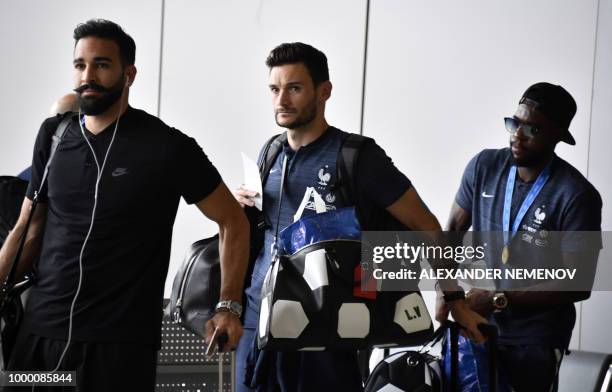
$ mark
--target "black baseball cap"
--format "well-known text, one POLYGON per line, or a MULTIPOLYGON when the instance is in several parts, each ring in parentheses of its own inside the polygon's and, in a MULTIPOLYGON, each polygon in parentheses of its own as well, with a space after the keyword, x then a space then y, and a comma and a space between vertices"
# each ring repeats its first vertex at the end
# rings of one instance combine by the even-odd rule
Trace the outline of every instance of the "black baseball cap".
POLYGON ((518 104, 528 104, 534 107, 535 109, 544 114, 552 121, 564 129, 561 141, 572 145, 576 144, 575 140, 568 130, 569 126, 576 112, 577 108, 576 102, 566 89, 560 86, 544 82, 540 82, 529 87, 525 92, 518 104))

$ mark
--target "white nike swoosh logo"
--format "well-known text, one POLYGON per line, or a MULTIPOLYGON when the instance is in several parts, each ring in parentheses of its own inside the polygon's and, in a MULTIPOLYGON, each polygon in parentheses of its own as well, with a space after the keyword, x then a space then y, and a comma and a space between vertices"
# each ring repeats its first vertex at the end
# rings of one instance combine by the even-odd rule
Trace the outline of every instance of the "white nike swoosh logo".
POLYGON ((488 198, 492 198, 495 196, 493 195, 486 194, 486 193, 484 190, 481 195, 483 196, 481 197, 488 198))
POLYGON ((277 171, 280 169, 271 169, 269 173, 272 173, 277 171))

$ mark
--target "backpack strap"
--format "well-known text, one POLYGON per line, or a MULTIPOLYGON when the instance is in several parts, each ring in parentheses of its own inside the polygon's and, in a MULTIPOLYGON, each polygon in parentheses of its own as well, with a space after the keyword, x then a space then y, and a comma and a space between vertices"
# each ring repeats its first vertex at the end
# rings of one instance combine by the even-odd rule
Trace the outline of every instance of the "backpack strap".
MULTIPOLYGON (((263 231, 269 226, 265 219, 265 215, 255 208, 244 208, 251 225, 251 254, 250 259, 253 261, 250 263, 247 276, 252 273, 254 261, 258 254, 263 244, 263 231)), ((270 170, 282 148, 283 144, 287 139, 286 133, 274 135, 266 142, 258 163, 260 176, 262 185, 264 185, 268 177, 270 170)), ((245 284, 250 284, 250 281, 245 281, 245 284)))
POLYGON ((49 151, 49 157, 46 164, 42 177, 39 189, 35 191, 34 198, 37 199, 40 192, 45 184, 49 169, 51 163, 53 159, 59 145, 75 113, 68 112, 65 113, 54 134, 52 137, 51 143, 49 151))
POLYGON ((272 137, 266 142, 263 153, 262 153, 259 164, 259 168, 262 184, 265 184, 269 174, 271 168, 282 149, 283 145, 287 140, 287 136, 286 132, 281 134, 278 134, 272 137))
POLYGON ((337 181, 336 188, 339 192, 345 205, 355 205, 357 216, 360 222, 367 222, 368 218, 371 213, 370 208, 367 207, 367 203, 363 203, 359 194, 357 181, 358 177, 357 173, 358 169, 357 166, 361 150, 366 143, 372 142, 373 139, 358 134, 350 133, 344 140, 338 154, 337 163, 337 181))
MULTIPOLYGON (((15 281, 17 266, 23 252, 28 231, 38 203, 38 197, 45 184, 51 162, 74 114, 70 112, 65 113, 56 130, 52 138, 48 159, 44 170, 39 189, 35 191, 27 222, 21 235, 18 242, 18 248, 13 258, 11 266, 2 286, 1 293, 6 297, 15 285, 15 281)), ((27 276, 25 281, 17 284, 23 288, 32 284, 32 278, 27 276), (21 285, 25 282, 27 284, 21 285)))
POLYGON ((359 177, 358 172, 359 156, 364 147, 369 143, 374 143, 374 139, 357 134, 349 134, 345 139, 338 154, 337 165, 337 176, 338 180, 336 188, 338 189, 345 205, 350 206, 355 206, 357 217, 363 230, 392 231, 403 231, 409 229, 384 209, 377 207, 367 200, 364 197, 359 190, 358 183, 359 177))

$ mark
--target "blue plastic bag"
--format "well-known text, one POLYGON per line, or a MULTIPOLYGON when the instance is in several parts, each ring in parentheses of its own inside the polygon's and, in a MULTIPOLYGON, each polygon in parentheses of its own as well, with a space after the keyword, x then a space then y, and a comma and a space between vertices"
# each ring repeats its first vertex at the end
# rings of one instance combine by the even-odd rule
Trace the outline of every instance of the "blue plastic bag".
POLYGON ((280 249, 284 254, 290 255, 302 248, 306 246, 320 241, 342 239, 359 240, 361 237, 361 228, 357 219, 354 207, 346 207, 322 213, 309 215, 301 218, 281 231, 279 235, 280 249))
MULTIPOLYGON (((458 339, 458 356, 459 361, 458 376, 458 391, 463 392, 489 392, 489 366, 487 349, 485 344, 477 344, 459 334, 458 339)), ((450 331, 447 331, 447 335, 443 349, 443 360, 444 391, 450 392, 451 357, 450 350, 450 331)), ((500 377, 497 391, 502 392, 510 392, 508 387, 504 386, 503 377, 499 374, 500 377)))

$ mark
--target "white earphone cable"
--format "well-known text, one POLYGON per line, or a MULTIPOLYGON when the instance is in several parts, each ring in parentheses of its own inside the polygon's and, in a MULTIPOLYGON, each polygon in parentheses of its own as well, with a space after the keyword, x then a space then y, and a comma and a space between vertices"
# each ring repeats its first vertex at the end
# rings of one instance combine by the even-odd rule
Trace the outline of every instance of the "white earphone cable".
POLYGON ((92 231, 95 219, 97 207, 99 186, 106 163, 118 129, 120 115, 118 115, 112 137, 106 152, 101 167, 99 164, 95 151, 85 133, 82 122, 82 116, 81 109, 79 109, 79 123, 82 134, 94 158, 97 169, 97 176, 95 184, 94 197, 94 203, 89 228, 79 254, 79 279, 77 289, 70 308, 68 335, 66 345, 53 372, 58 371, 68 350, 72 340, 73 318, 75 305, 81 290, 83 278, 83 254, 92 231))

